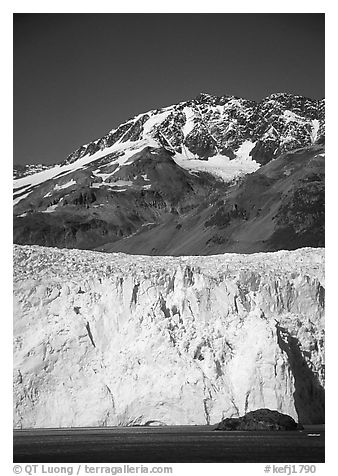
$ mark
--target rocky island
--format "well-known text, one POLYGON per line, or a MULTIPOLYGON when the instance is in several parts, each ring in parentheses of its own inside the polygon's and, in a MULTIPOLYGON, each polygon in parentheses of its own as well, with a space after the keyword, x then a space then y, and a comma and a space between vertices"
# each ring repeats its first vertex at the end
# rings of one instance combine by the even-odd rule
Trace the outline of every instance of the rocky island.
POLYGON ((273 431, 293 431, 300 430, 303 428, 301 424, 297 424, 293 418, 288 415, 275 411, 264 408, 249 412, 243 416, 238 418, 227 418, 221 421, 214 430, 229 431, 256 431, 260 430, 273 431))

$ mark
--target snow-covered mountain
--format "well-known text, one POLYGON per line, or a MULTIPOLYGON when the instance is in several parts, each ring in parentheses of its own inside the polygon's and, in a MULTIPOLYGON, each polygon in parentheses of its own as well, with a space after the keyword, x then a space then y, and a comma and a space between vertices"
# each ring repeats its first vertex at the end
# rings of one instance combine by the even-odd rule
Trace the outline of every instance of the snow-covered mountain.
MULTIPOLYGON (((202 229, 196 231, 207 239, 198 245, 184 246, 180 252, 201 254, 219 252, 211 243, 217 243, 218 230, 212 237, 204 224, 213 218, 207 214, 215 212, 214 208, 247 174, 260 174, 260 167, 299 149, 305 149, 309 157, 322 156, 324 137, 324 102, 282 93, 271 95, 259 103, 229 96, 219 97, 203 94, 190 101, 140 114, 120 125, 102 137, 79 148, 58 164, 32 174, 26 169, 14 182, 14 238, 17 243, 87 248, 111 249, 112 244, 119 242, 123 248, 127 239, 130 244, 130 238, 158 227, 159 236, 185 227, 194 209, 205 215, 202 229)), ((154 244, 150 251, 151 255, 168 252, 154 244)), ((134 239, 129 252, 141 252, 134 239)), ((247 251, 271 248, 249 246, 247 251)), ((319 246, 314 242, 309 242, 310 246, 319 246)), ((269 234, 259 241, 268 240, 269 234)), ((222 252, 229 249, 220 247, 222 252)), ((185 241, 192 242, 188 236, 185 241)))
POLYGON ((16 428, 153 424, 215 424, 224 417, 241 416, 246 412, 264 407, 290 415, 304 424, 324 422, 324 253, 322 249, 306 249, 246 255, 230 254, 202 257, 152 257, 26 246, 14 246, 14 419, 16 428))
POLYGON ((14 418, 16 428, 36 427, 175 424, 210 424, 263 407, 288 414, 305 424, 324 422, 324 277, 324 102, 285 94, 274 94, 258 103, 238 98, 203 94, 192 100, 135 116, 100 138, 81 147, 53 166, 27 166, 16 172, 14 184, 14 290, 14 418))
MULTIPOLYGON (((217 97, 202 93, 193 100, 138 115, 99 139, 81 147, 71 154, 64 163, 71 163, 85 156, 91 156, 99 151, 108 149, 117 144, 131 142, 138 143, 147 138, 149 145, 160 145, 174 152, 177 163, 191 169, 195 167, 200 170, 198 164, 189 165, 186 160, 215 158, 220 156, 239 161, 251 159, 261 164, 286 151, 322 142, 324 134, 324 102, 286 94, 272 94, 259 103, 230 96, 217 97)), ((213 160, 208 160, 208 167, 213 168, 213 160)))

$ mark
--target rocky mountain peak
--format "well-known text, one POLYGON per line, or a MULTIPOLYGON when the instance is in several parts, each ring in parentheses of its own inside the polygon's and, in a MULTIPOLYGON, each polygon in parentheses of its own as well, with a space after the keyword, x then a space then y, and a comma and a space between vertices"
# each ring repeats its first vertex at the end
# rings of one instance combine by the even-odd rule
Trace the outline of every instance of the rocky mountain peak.
POLYGON ((183 154, 187 160, 205 160, 211 157, 222 156, 225 164, 228 159, 244 158, 241 151, 244 146, 248 152, 246 158, 261 164, 266 163, 280 153, 315 143, 324 143, 324 102, 286 93, 273 93, 258 103, 254 101, 231 96, 215 96, 201 91, 194 99, 164 108, 148 111, 129 119, 100 138, 79 147, 60 163, 65 166, 85 157, 94 157, 99 151, 106 151, 108 156, 111 148, 127 142, 143 142, 150 146, 164 147, 178 154, 183 154))
MULTIPOLYGON (((64 160, 54 166, 27 166, 17 177, 14 183, 15 239, 20 243, 111 249, 114 241, 122 240, 128 252, 134 248, 129 237, 149 230, 151 247, 145 251, 153 255, 159 252, 177 253, 181 250, 192 250, 199 253, 226 248, 236 251, 244 235, 237 236, 236 223, 257 220, 262 212, 269 224, 263 223, 264 238, 255 232, 255 244, 243 244, 244 251, 270 249, 284 245, 282 239, 272 232, 279 227, 277 217, 290 227, 285 233, 292 238, 292 243, 318 246, 322 241, 323 168, 324 158, 324 102, 282 93, 271 95, 259 102, 228 96, 218 96, 202 93, 195 99, 139 114, 117 126, 99 138, 81 146, 64 160), (269 207, 263 212, 260 196, 269 195, 270 173, 276 166, 281 194, 277 193, 271 199, 279 212, 272 213, 269 207), (290 208, 296 212, 301 205, 302 226, 287 213, 290 208), (196 237, 188 239, 188 235, 197 225, 196 237), (193 244, 200 232, 204 243, 193 244), (236 194, 247 196, 241 206, 236 194), (295 169, 283 166, 289 160, 295 164, 295 169), (162 231, 151 233, 152 225, 159 226, 162 231), (163 251, 163 242, 170 237, 167 249, 163 251), (182 243, 172 249, 176 239, 182 243), (276 236, 270 243, 267 237, 276 236), (243 180, 248 186, 240 186, 243 180), (284 190, 290 190, 284 198, 284 190)), ((141 239, 136 245, 137 250, 143 249, 145 242, 141 239)))
POLYGON ((201 92, 194 98, 196 102, 202 102, 211 103, 214 99, 215 101, 216 96, 214 96, 208 93, 202 92, 201 92))

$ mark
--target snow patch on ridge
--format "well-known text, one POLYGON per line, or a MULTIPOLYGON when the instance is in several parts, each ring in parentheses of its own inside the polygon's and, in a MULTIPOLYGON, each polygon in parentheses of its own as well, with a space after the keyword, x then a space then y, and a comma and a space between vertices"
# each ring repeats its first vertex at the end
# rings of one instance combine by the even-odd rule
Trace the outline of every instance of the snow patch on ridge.
POLYGON ((73 180, 71 180, 64 184, 60 185, 56 184, 54 187, 54 190, 61 190, 69 187, 73 185, 76 185, 77 182, 76 181, 72 179, 73 180))
POLYGON ((30 195, 31 191, 28 192, 20 196, 13 199, 13 206, 14 206, 20 202, 21 200, 26 198, 30 195))
MULTIPOLYGON (((92 183, 91 187, 94 188, 98 188, 106 186, 109 187, 114 188, 123 186, 123 187, 127 186, 128 187, 133 185, 133 181, 118 180, 114 182, 96 182, 92 183)), ((122 191, 120 190, 122 189, 118 190, 116 191, 122 191)), ((124 191, 127 189, 123 189, 124 191)))
POLYGON ((285 110, 283 113, 283 117, 285 121, 286 124, 290 122, 302 122, 300 123, 306 122, 306 119, 293 112, 289 110, 285 110))
POLYGON ((316 142, 318 135, 320 124, 319 120, 318 119, 314 119, 313 121, 312 119, 312 125, 311 138, 311 142, 314 143, 316 142))
POLYGON ((40 213, 51 213, 55 211, 58 205, 59 204, 57 204, 49 206, 46 210, 45 210, 40 213))
POLYGON ((195 114, 192 108, 190 107, 184 107, 183 111, 184 115, 185 113, 186 121, 183 127, 182 128, 182 132, 185 140, 188 135, 193 129, 195 124, 194 123, 195 114))
POLYGON ((256 144, 256 142, 253 142, 249 140, 245 140, 241 145, 237 151, 236 154, 236 159, 240 160, 241 161, 245 161, 252 160, 250 156, 250 152, 252 151, 256 144))
POLYGON ((144 123, 143 128, 143 137, 145 140, 150 133, 155 125, 158 126, 167 118, 171 111, 167 110, 156 114, 155 113, 144 123))

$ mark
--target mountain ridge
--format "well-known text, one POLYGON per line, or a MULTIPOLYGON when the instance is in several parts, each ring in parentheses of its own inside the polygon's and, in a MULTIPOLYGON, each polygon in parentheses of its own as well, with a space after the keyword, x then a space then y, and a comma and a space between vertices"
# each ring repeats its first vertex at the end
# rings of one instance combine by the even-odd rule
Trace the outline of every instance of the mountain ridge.
MULTIPOLYGON (((134 120, 134 123, 129 126, 133 129, 132 133, 135 133, 135 129, 139 129, 140 123, 135 126, 135 122, 140 120, 141 124, 149 114, 171 110, 176 108, 180 110, 186 107, 195 107, 200 105, 217 106, 225 106, 232 102, 240 101, 242 107, 253 108, 252 115, 259 114, 266 114, 266 104, 274 100, 279 105, 286 110, 289 108, 297 111, 306 112, 306 116, 314 120, 323 118, 323 110, 325 99, 315 100, 301 96, 284 93, 275 93, 271 94, 262 100, 258 102, 237 97, 238 96, 214 96, 207 93, 201 93, 191 100, 179 102, 177 105, 173 105, 163 108, 150 110, 134 116, 123 123, 116 128, 109 131, 105 136, 89 142, 88 144, 82 145, 67 157, 64 162, 70 162, 87 154, 92 155, 97 149, 97 147, 101 148, 111 144, 114 139, 125 139, 128 131, 124 127, 134 120)), ((203 149, 202 156, 204 157, 209 156, 207 151, 203 149)), ((203 116, 203 125, 207 122, 203 116)), ((253 131, 254 137, 259 132, 253 131)), ((229 109, 233 112, 233 107, 229 109)), ((262 125, 258 126, 261 130, 262 125)), ((213 155, 215 155, 215 149, 213 155)))
MULTIPOLYGON (((197 96, 187 101, 180 101, 177 105, 190 104, 196 101, 204 102, 207 101, 215 103, 221 103, 227 100, 244 100, 257 106, 265 101, 278 98, 290 99, 292 98, 296 100, 299 99, 306 102, 313 103, 317 103, 317 107, 320 108, 324 107, 325 102, 325 98, 318 99, 314 99, 305 96, 282 92, 272 93, 262 99, 263 100, 258 101, 251 99, 244 99, 238 96, 230 95, 223 95, 219 96, 210 94, 206 92, 200 92, 197 96)), ((13 164, 14 170, 19 170, 26 167, 34 169, 30 172, 28 169, 27 174, 36 173, 35 167, 51 167, 56 164, 35 163, 37 164, 13 164)), ((123 122, 116 128, 111 129, 107 134, 117 130, 120 126, 128 123, 136 118, 150 113, 157 110, 162 110, 170 108, 176 105, 173 105, 169 106, 156 109, 150 109, 140 114, 137 114, 129 118, 123 122)), ((55 163, 65 162, 84 147, 87 147, 102 140, 104 136, 91 140, 86 144, 79 145, 73 152, 69 154, 67 158, 61 160, 55 163)), ((18 174, 13 178, 19 178, 18 174)))
POLYGON ((37 244, 50 246, 73 247, 115 251, 115 243, 125 251, 138 254, 144 247, 143 239, 158 240, 172 235, 173 243, 166 252, 163 245, 152 246, 148 252, 152 254, 164 253, 203 254, 228 251, 252 252, 278 249, 290 240, 302 246, 323 246, 323 197, 325 125, 324 121, 325 105, 324 100, 315 100, 283 93, 272 94, 258 103, 231 96, 214 96, 202 93, 194 99, 134 116, 100 138, 80 147, 57 165, 44 167, 36 173, 37 166, 31 168, 35 173, 29 175, 29 167, 14 181, 14 241, 21 244, 37 244), (250 243, 243 248, 243 237, 250 236, 264 217, 253 216, 250 209, 259 199, 251 196, 258 187, 265 196, 271 184, 272 193, 269 199, 276 209, 273 215, 266 208, 265 236, 260 236, 259 244, 250 243), (270 171, 275 167, 280 187, 285 186, 293 197, 302 196, 303 218, 299 218, 297 200, 285 198, 285 192, 264 175, 266 165, 270 171), (234 197, 243 190, 247 196, 244 207, 234 200, 231 205, 234 209, 224 211, 224 197, 234 197), (203 241, 197 247, 196 237, 181 236, 187 224, 203 241), (298 177, 292 185, 282 177, 294 174, 298 177), (269 240, 274 233, 280 237, 271 244, 269 240), (123 249, 127 243, 135 243, 135 248, 123 249), (183 238, 187 246, 174 242, 183 238), (297 164, 297 159, 301 165, 296 167, 289 166, 293 161, 297 164), (293 212, 288 214, 287 209, 292 202, 293 212), (313 236, 310 240, 304 238, 308 232, 313 236), (312 209, 305 201, 312 202, 312 209), (283 219, 275 219, 279 213, 283 219), (253 228, 248 230, 247 221, 253 228))

